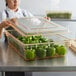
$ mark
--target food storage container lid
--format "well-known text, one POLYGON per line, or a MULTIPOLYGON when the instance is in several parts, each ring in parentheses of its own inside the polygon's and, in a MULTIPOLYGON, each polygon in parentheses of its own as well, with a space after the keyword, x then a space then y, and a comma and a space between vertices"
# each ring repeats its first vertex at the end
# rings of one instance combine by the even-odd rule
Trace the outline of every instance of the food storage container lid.
POLYGON ((50 21, 42 17, 26 17, 24 18, 16 19, 17 23, 17 24, 11 22, 10 25, 17 31, 23 35, 32 35, 36 34, 34 35, 41 34, 46 34, 51 33, 56 34, 63 33, 67 33, 68 32, 67 28, 66 28, 61 25, 57 24, 52 21, 50 21))

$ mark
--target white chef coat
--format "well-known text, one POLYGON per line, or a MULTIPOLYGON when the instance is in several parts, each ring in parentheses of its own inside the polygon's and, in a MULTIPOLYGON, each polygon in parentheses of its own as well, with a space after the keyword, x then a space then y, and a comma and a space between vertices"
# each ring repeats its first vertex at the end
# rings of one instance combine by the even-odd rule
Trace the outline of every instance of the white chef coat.
MULTIPOLYGON (((34 17, 29 11, 22 9, 18 8, 18 11, 16 12, 7 7, 6 8, 4 11, 0 12, 0 24, 3 20, 4 21, 7 19, 17 18, 30 17, 34 17)), ((0 40, 4 41, 4 34, 2 34, 2 38, 0 40)), ((3 31, 4 33, 4 28, 3 31)))
POLYGON ((16 12, 7 7, 6 8, 6 9, 0 13, 0 23, 8 18, 8 19, 17 18, 29 17, 33 17, 33 16, 29 11, 22 9, 18 8, 18 11, 16 12))
MULTIPOLYGON (((34 17, 30 20, 35 24, 37 24, 37 25, 41 23, 41 21, 32 15, 30 12, 23 9, 18 8, 18 10, 19 11, 15 12, 9 8, 7 6, 6 9, 1 13, 0 14, 0 23, 3 21, 7 19, 18 18, 30 17, 34 17)), ((4 33, 4 30, 3 31, 4 33)))

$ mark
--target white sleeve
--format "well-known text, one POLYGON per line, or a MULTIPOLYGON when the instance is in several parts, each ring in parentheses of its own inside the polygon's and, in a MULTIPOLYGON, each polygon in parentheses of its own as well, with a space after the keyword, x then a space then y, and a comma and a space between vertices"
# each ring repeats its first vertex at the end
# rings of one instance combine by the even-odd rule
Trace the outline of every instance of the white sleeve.
POLYGON ((2 13, 0 11, 0 24, 2 21, 2 13))
POLYGON ((24 10, 25 12, 26 17, 34 17, 31 19, 32 23, 33 23, 37 25, 38 25, 42 22, 41 21, 28 11, 24 10))
POLYGON ((28 16, 30 17, 34 17, 34 15, 30 12, 28 10, 28 16))
POLYGON ((4 11, 2 12, 0 12, 0 23, 5 20, 6 20, 6 15, 4 11))
POLYGON ((26 17, 34 17, 34 16, 31 12, 24 10, 23 10, 26 17))

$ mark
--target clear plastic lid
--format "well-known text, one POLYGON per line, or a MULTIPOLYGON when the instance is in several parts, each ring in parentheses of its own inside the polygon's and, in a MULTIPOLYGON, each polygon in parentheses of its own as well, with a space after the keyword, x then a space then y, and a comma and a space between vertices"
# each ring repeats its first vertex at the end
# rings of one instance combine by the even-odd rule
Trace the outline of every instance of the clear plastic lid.
MULTIPOLYGON (((15 24, 14 23, 15 27, 14 28, 19 30, 23 33, 27 35, 40 34, 44 34, 53 33, 57 34, 60 33, 64 33, 68 32, 67 28, 64 27, 60 25, 46 19, 41 17, 32 17, 26 18, 27 17, 23 18, 17 19, 18 23, 17 25, 15 24)), ((18 30, 18 32, 19 32, 19 31, 18 30)))

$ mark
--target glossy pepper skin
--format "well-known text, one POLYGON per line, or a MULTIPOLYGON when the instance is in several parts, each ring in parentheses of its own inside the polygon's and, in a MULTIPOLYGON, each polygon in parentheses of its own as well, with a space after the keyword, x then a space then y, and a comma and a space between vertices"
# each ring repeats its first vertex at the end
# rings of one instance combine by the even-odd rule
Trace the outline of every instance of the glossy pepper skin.
POLYGON ((65 55, 67 51, 66 47, 62 45, 57 47, 57 51, 58 55, 65 55))
POLYGON ((35 59, 36 54, 35 56, 35 50, 34 49, 30 50, 31 49, 25 51, 25 53, 26 59, 30 59, 31 60, 35 59))
POLYGON ((56 52, 56 49, 53 47, 49 47, 48 49, 47 47, 46 56, 54 56, 56 52))
POLYGON ((45 58, 46 56, 46 50, 42 48, 38 48, 36 51, 36 56, 39 58, 45 58))

